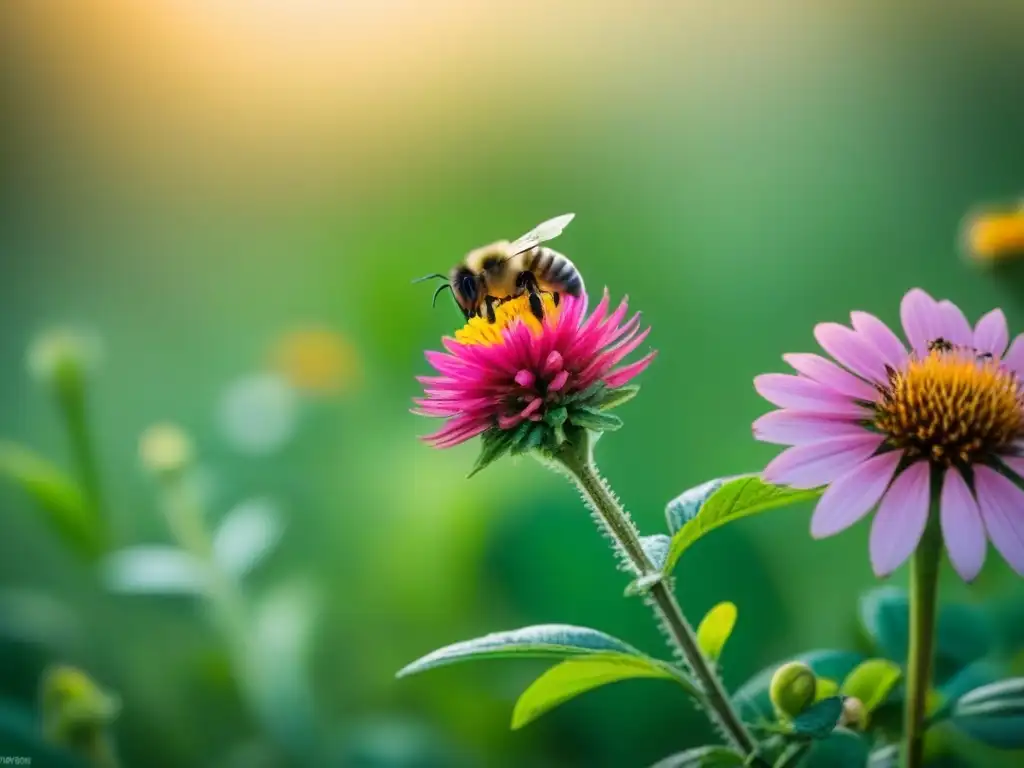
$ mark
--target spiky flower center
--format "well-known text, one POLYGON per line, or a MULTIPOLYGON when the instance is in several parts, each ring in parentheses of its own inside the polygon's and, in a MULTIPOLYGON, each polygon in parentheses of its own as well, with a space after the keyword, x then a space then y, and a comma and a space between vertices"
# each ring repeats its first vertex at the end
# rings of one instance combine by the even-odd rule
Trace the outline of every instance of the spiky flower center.
POLYGON ((953 349, 948 345, 934 345, 926 357, 910 359, 905 371, 891 371, 889 386, 882 388, 882 398, 875 406, 874 426, 886 435, 888 444, 904 451, 911 457, 924 457, 943 465, 969 466, 988 456, 1006 451, 1016 439, 1024 436, 1024 402, 1017 376, 990 357, 980 357, 973 350, 953 349))
MULTIPOLYGON (((528 295, 524 295, 508 299, 494 305, 495 320, 492 324, 486 317, 479 316, 470 318, 464 327, 455 332, 455 340, 463 344, 492 346, 503 343, 502 331, 518 322, 526 323, 536 335, 542 331, 542 323, 531 311, 528 295)), ((540 293, 545 318, 558 318, 559 306, 555 304, 552 294, 540 293)))

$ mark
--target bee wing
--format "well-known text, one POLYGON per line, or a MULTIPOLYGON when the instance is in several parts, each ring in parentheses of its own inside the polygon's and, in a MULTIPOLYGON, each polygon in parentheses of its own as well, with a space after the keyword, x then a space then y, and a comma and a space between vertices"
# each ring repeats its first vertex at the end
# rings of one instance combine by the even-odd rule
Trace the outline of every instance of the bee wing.
POLYGON ((553 218, 542 223, 526 234, 514 241, 507 249, 510 256, 526 251, 542 243, 557 238, 576 215, 571 213, 553 218))

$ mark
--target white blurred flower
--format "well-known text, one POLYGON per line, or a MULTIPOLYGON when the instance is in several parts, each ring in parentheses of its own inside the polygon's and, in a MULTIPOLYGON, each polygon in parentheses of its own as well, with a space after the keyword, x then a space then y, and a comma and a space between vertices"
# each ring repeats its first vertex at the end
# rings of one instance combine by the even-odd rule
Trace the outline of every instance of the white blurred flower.
POLYGON ((219 423, 225 437, 235 449, 250 454, 267 455, 281 448, 294 434, 297 421, 298 403, 293 389, 280 377, 267 374, 246 376, 232 384, 222 396, 219 411, 219 423))
POLYGON ((269 499, 258 498, 245 501, 231 509, 224 517, 214 535, 213 546, 215 560, 223 571, 237 578, 244 575, 269 554, 280 539, 284 526, 278 507, 269 499))
POLYGON ((172 546, 156 545, 143 545, 123 549, 110 555, 103 563, 103 581, 111 591, 125 593, 148 594, 198 594, 204 592, 208 583, 207 572, 203 563, 191 555, 172 546))

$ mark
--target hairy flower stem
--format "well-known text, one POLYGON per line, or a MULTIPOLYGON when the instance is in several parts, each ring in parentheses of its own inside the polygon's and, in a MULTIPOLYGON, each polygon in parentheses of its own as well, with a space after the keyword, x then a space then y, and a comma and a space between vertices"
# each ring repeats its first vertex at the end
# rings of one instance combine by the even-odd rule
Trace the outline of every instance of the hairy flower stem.
POLYGON ((923 763, 926 702, 932 674, 939 570, 942 542, 937 516, 933 514, 913 558, 910 582, 909 607, 909 638, 904 732, 905 738, 903 765, 907 768, 920 768, 923 763))
MULTIPOLYGON (((720 727, 730 742, 747 756, 755 756, 759 747, 732 705, 724 686, 699 648, 695 632, 685 617, 667 582, 659 579, 650 586, 650 594, 655 612, 669 635, 672 645, 689 667, 706 700, 713 722, 720 727)), ((643 549, 636 529, 627 512, 599 474, 592 458, 590 436, 585 434, 577 440, 567 442, 564 449, 551 458, 573 479, 612 539, 617 551, 638 578, 659 573, 643 549)), ((756 757, 753 765, 761 765, 756 757)))

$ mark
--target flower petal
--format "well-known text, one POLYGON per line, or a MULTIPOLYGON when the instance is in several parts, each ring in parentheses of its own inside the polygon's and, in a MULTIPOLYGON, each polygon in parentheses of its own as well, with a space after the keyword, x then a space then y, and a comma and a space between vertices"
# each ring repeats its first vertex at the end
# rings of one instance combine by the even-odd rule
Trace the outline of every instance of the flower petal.
POLYGON ((870 511, 886 491, 902 456, 900 451, 891 451, 868 459, 831 483, 819 501, 811 520, 811 536, 819 539, 836 534, 856 523, 870 511))
POLYGON ((900 310, 901 319, 905 334, 913 350, 920 355, 928 354, 930 342, 941 336, 940 329, 942 325, 942 313, 936 301, 927 293, 921 289, 916 288, 909 291, 902 300, 900 310))
POLYGON ((788 409, 783 409, 770 412, 757 419, 753 425, 753 433, 755 438, 763 442, 785 445, 797 445, 821 441, 836 437, 867 433, 866 429, 856 422, 838 419, 830 415, 805 412, 788 409))
POLYGON ((617 368, 604 377, 603 381, 608 388, 613 389, 624 385, 634 378, 646 369, 656 356, 657 351, 652 351, 641 359, 631 364, 617 368))
POLYGON ((985 530, 977 503, 972 492, 959 471, 954 468, 946 469, 941 495, 940 519, 943 538, 951 563, 959 575, 967 582, 974 581, 981 569, 986 556, 987 542, 985 530))
POLYGON ((1019 334, 1012 342, 1003 360, 1004 365, 1014 372, 1020 377, 1024 377, 1024 334, 1019 334))
POLYGON ((990 353, 995 356, 1001 357, 1005 351, 1009 340, 1009 335, 1006 318, 1001 309, 997 308, 984 315, 977 324, 974 334, 974 346, 977 351, 990 353))
POLYGON ((770 483, 788 485, 798 488, 808 489, 826 485, 855 467, 872 455, 882 443, 884 437, 868 432, 863 434, 838 437, 818 442, 800 445, 788 449, 775 458, 764 470, 763 478, 770 483))
POLYGON ((979 466, 974 468, 975 490, 979 508, 989 537, 995 547, 1015 572, 1024 577, 1024 492, 1012 481, 989 467, 979 466))
POLYGON ((972 346, 973 338, 973 332, 967 318, 957 305, 947 299, 937 302, 942 319, 939 331, 941 336, 957 346, 972 346))
POLYGON ((907 351, 897 335, 884 323, 876 317, 868 313, 855 311, 850 314, 853 327, 858 333, 878 350, 886 364, 896 370, 901 370, 907 361, 907 351))
POLYGON ((822 384, 840 394, 856 399, 872 402, 878 399, 879 392, 872 386, 822 356, 814 354, 799 353, 783 355, 783 359, 797 371, 807 377, 822 384))
POLYGON ((920 461, 908 467, 896 477, 880 504, 871 528, 869 546, 872 565, 876 575, 885 576, 897 569, 916 549, 927 524, 929 513, 930 465, 925 461, 920 461))
POLYGON ((819 323, 814 330, 814 336, 823 349, 843 366, 865 379, 882 384, 888 383, 888 376, 885 367, 886 363, 881 353, 855 331, 837 323, 819 323))
POLYGON ((856 404, 849 398, 839 394, 822 384, 804 377, 787 374, 761 374, 754 379, 755 390, 763 397, 774 405, 784 408, 857 417, 870 416, 870 411, 856 404))

